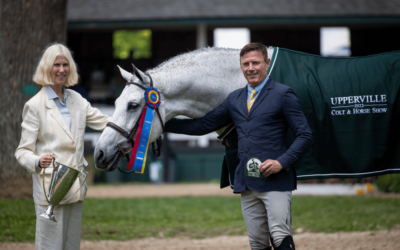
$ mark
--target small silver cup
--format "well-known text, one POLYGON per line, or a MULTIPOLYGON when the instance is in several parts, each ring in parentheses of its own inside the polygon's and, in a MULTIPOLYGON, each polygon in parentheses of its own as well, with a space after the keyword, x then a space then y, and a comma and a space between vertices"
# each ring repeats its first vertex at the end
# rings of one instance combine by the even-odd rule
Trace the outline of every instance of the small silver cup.
MULTIPOLYGON (((63 204, 76 195, 80 190, 84 184, 88 175, 88 172, 83 170, 79 171, 70 167, 61 164, 53 160, 53 172, 51 176, 50 185, 48 189, 48 195, 46 192, 44 177, 43 178, 43 188, 45 195, 46 199, 49 204, 47 208, 42 212, 37 214, 41 217, 57 222, 53 214, 53 209, 58 205, 63 204), (76 180, 80 175, 85 175, 85 178, 78 190, 68 199, 61 204, 61 200, 64 198, 71 188, 76 180)), ((44 167, 43 174, 45 174, 45 169, 44 167)))

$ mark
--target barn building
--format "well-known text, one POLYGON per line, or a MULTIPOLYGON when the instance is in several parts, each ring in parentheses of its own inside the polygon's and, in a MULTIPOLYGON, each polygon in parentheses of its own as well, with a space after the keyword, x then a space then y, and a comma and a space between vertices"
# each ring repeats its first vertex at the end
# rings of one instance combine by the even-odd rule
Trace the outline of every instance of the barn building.
MULTIPOLYGON (((400 22, 400 1, 344 0, 282 0, 278 1, 264 0, 118 0, 112 1, 104 0, 68 0, 68 37, 67 44, 72 50, 79 67, 81 82, 78 90, 91 101, 93 105, 112 113, 113 102, 124 84, 115 65, 119 64, 129 70, 132 62, 142 70, 148 69, 173 56, 200 48, 214 45, 214 28, 247 28, 250 32, 250 41, 263 43, 270 46, 276 46, 319 55, 321 50, 320 45, 321 27, 346 27, 350 30, 351 56, 361 56, 397 50, 400 48, 400 22), (122 59, 115 56, 115 32, 146 30, 151 32, 150 56, 134 59, 130 53, 127 58, 122 59)), ((178 139, 169 142, 169 159, 163 158, 165 168, 164 181, 208 181, 214 179, 219 179, 220 169, 224 148, 211 136, 194 139, 178 139)), ((117 172, 100 178, 101 181, 149 181, 148 175, 131 177, 121 176, 117 172)), ((89 142, 87 148, 89 154, 93 147, 89 142)), ((93 142, 97 135, 92 135, 93 142)), ((87 131, 89 136, 93 131, 87 131)))

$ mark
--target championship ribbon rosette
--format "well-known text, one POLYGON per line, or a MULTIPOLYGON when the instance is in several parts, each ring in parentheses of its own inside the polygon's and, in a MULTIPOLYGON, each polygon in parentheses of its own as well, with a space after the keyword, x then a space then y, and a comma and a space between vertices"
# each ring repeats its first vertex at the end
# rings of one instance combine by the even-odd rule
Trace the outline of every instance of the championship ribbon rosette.
POLYGON ((155 110, 159 108, 161 101, 160 95, 158 90, 154 87, 150 87, 145 90, 144 95, 145 100, 146 104, 141 115, 140 120, 139 126, 136 137, 131 157, 126 167, 128 169, 133 169, 137 173, 143 173, 145 168, 147 152, 148 147, 152 129, 152 124, 154 116, 155 110))

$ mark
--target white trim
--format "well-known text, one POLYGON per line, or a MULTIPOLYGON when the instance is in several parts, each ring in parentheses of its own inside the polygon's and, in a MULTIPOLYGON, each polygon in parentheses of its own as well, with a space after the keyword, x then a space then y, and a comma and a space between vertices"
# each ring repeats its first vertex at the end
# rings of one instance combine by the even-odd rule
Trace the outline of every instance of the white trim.
MULTIPOLYGON (((364 107, 368 107, 381 106, 387 106, 387 104, 364 104, 364 107)), ((352 107, 356 108, 355 105, 352 105, 348 106, 335 106, 330 108, 341 108, 352 107)))
POLYGON ((273 69, 278 56, 279 48, 280 47, 276 47, 276 53, 274 61, 271 67, 271 69, 268 75, 269 77, 270 75, 271 74, 273 69))
POLYGON ((366 104, 363 106, 387 106, 387 104, 366 104))
POLYGON ((337 108, 343 108, 352 107, 356 107, 353 105, 349 105, 351 106, 337 106, 331 107, 332 109, 337 108))
POLYGON ((234 184, 233 186, 231 180, 230 175, 228 170, 228 178, 231 188, 235 189, 234 188, 234 184))
POLYGON ((375 173, 380 173, 390 171, 397 170, 395 171, 400 171, 400 168, 396 169, 389 169, 378 171, 369 172, 363 173, 338 173, 324 174, 308 175, 300 175, 296 177, 302 177, 319 176, 323 176, 340 175, 344 176, 351 175, 363 175, 375 173))

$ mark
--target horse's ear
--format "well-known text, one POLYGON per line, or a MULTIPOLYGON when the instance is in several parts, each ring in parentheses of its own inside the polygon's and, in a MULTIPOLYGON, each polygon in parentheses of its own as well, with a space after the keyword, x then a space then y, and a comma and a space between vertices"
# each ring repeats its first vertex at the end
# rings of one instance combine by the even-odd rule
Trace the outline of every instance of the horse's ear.
POLYGON ((133 75, 130 73, 121 68, 119 65, 117 65, 120 71, 122 76, 127 82, 131 81, 131 80, 134 75, 133 75))
POLYGON ((138 69, 137 69, 133 63, 132 63, 134 75, 135 74, 143 84, 148 84, 148 85, 150 84, 150 80, 148 76, 138 69))

